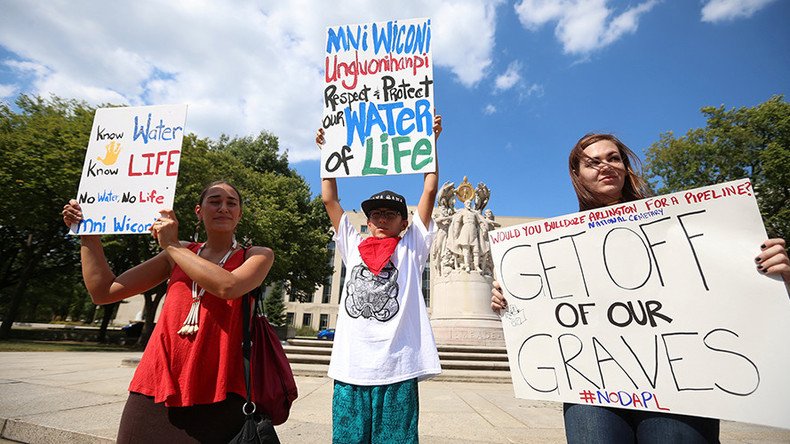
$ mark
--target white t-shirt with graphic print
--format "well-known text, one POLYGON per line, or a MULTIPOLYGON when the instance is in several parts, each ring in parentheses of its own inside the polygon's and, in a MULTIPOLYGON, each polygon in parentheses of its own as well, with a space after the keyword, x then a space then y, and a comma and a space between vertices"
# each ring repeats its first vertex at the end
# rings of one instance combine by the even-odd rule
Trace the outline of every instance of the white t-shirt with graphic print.
POLYGON ((441 373, 440 363, 422 292, 422 275, 436 230, 432 219, 427 229, 419 217, 415 217, 397 246, 387 266, 375 277, 362 260, 358 247, 363 239, 343 213, 334 240, 346 267, 346 278, 342 292, 328 376, 341 382, 366 386, 391 384, 415 378, 424 379, 441 373))

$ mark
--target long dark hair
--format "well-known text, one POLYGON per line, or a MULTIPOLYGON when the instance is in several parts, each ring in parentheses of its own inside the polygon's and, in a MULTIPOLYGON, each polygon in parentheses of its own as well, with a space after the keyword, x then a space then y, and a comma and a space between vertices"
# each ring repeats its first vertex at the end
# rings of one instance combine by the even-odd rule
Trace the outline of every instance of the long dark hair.
POLYGON ((639 172, 641 172, 641 163, 637 155, 615 136, 611 134, 588 133, 579 140, 573 148, 569 156, 569 174, 578 199, 580 211, 598 208, 606 204, 584 187, 579 177, 579 167, 582 161, 588 157, 584 152, 585 148, 599 141, 606 140, 610 141, 617 146, 626 171, 626 176, 622 192, 622 201, 625 202, 642 199, 650 195, 649 188, 639 172))

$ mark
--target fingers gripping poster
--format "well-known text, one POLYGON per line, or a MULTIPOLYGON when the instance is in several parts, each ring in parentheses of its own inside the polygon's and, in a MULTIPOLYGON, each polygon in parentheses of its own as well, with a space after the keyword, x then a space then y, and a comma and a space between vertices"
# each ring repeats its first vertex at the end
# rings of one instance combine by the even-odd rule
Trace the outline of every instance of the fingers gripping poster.
POLYGON ((101 108, 96 111, 76 199, 82 208, 83 221, 71 227, 70 234, 131 234, 148 233, 151 225, 159 215, 159 211, 173 207, 187 109, 186 104, 137 107, 101 108))
POLYGON ((516 397, 522 398, 720 418, 790 428, 786 402, 790 397, 790 346, 790 298, 781 280, 763 276, 755 260, 766 235, 749 180, 741 180, 495 230, 489 233, 497 277, 508 305, 502 319, 516 397))
POLYGON ((433 133, 433 78, 431 48, 431 19, 412 19, 330 27, 327 31, 323 101, 324 109, 322 123, 326 141, 321 150, 321 177, 340 177, 401 174, 434 172, 436 168, 435 139, 433 133))

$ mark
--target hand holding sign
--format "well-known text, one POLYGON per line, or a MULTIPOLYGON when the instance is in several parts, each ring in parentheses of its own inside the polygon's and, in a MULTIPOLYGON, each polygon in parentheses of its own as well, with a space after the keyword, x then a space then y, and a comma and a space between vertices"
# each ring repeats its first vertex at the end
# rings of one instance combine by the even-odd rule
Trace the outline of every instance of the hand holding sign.
POLYGON ((492 288, 491 307, 494 312, 501 314, 501 311, 507 309, 507 302, 503 295, 501 286, 498 281, 492 281, 492 288))
POLYGON ((436 115, 435 112, 435 108, 434 110, 433 131, 435 136, 435 140, 438 140, 439 136, 442 131, 442 119, 441 115, 436 115))
POLYGON ((172 245, 179 244, 178 235, 178 228, 179 224, 176 216, 173 210, 160 210, 160 216, 153 224, 150 229, 152 235, 158 242, 161 248, 164 249, 172 245))
POLYGON ((70 228, 74 225, 78 223, 82 220, 82 215, 81 208, 77 201, 73 199, 71 199, 68 204, 64 205, 63 211, 62 212, 63 220, 66 226, 70 228))
POLYGON ((780 238, 766 240, 761 246, 761 253, 754 259, 757 264, 757 269, 762 273, 771 276, 781 276, 786 285, 790 284, 790 260, 787 254, 785 240, 780 238))

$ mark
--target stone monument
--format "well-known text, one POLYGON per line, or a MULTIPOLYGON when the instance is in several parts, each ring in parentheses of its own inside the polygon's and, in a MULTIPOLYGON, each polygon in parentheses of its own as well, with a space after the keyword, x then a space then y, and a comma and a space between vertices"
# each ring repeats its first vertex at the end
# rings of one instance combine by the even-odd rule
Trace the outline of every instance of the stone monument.
POLYGON ((488 236, 488 231, 499 226, 490 210, 484 210, 490 198, 490 190, 482 181, 475 189, 464 176, 463 182, 456 188, 453 182, 443 184, 438 197, 438 213, 433 214, 438 231, 432 247, 430 260, 433 279, 431 323, 437 344, 444 345, 458 345, 505 346, 500 317, 491 310, 490 301, 493 276, 493 265, 488 236), (464 205, 461 209, 454 208, 456 198, 464 205))

